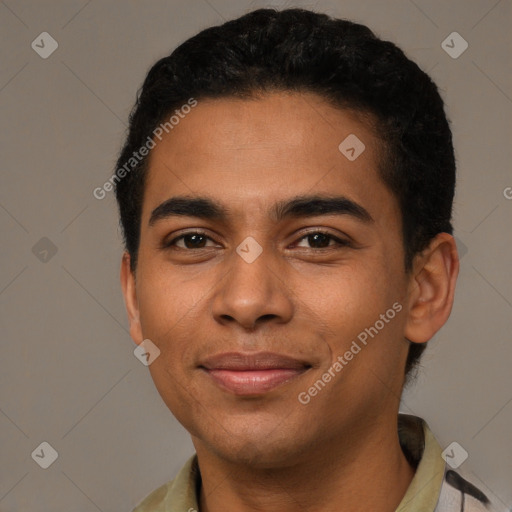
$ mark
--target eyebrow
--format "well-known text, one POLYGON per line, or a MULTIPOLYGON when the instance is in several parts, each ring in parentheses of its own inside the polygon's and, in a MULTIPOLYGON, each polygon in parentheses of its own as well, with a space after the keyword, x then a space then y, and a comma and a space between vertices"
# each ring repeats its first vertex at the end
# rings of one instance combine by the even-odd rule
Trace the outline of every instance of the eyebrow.
MULTIPOLYGON (((365 223, 371 223, 375 222, 370 214, 363 206, 344 196, 335 196, 311 195, 309 196, 298 196, 288 200, 278 202, 272 208, 270 213, 272 220, 278 222, 287 218, 301 218, 326 215, 347 215, 365 223)), ((150 215, 149 226, 153 226, 158 221, 177 216, 183 216, 220 221, 227 221, 230 210, 217 201, 207 197, 197 197, 177 196, 168 199, 155 208, 150 215)))

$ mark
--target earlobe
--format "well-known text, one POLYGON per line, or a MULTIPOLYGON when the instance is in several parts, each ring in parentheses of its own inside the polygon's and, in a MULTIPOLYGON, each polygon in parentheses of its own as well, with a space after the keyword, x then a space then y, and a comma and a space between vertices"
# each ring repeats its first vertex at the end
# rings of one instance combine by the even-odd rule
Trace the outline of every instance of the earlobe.
POLYGON ((453 303, 456 281, 459 269, 459 261, 454 237, 446 233, 439 233, 422 253, 417 255, 411 275, 409 286, 409 304, 407 321, 404 336, 413 343, 424 343, 430 340, 445 323, 449 317, 453 303))
POLYGON ((130 256, 126 251, 122 257, 120 277, 126 310, 128 315, 130 330, 130 334, 133 340, 136 344, 140 344, 143 340, 142 329, 141 329, 139 309, 136 291, 135 276, 130 267, 130 256))

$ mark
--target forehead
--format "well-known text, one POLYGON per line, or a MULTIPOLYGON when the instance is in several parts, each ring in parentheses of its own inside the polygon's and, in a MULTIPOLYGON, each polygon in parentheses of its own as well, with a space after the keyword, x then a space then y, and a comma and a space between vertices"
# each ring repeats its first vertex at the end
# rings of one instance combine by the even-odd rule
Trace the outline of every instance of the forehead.
POLYGON ((334 108, 315 94, 282 92, 249 99, 230 98, 199 100, 197 105, 166 133, 150 153, 143 210, 143 223, 148 220, 152 210, 173 195, 184 196, 214 197, 226 205, 238 218, 272 208, 272 205, 287 198, 307 194, 340 194, 368 207, 374 218, 383 214, 396 215, 396 200, 378 176, 378 166, 381 141, 365 119, 355 112, 334 108))

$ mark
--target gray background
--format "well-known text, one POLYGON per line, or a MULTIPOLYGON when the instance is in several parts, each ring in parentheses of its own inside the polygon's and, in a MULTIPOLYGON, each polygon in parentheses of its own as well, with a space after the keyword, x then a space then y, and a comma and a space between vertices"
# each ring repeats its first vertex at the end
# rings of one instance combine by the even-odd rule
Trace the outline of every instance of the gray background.
POLYGON ((98 201, 91 192, 111 175, 136 91, 152 63, 199 30, 260 6, 304 6, 367 24, 380 36, 398 44, 432 76, 441 89, 453 127, 459 170, 454 222, 462 258, 455 305, 450 321, 430 343, 418 381, 404 394, 402 410, 426 417, 443 448, 456 440, 470 455, 462 467, 495 502, 512 507, 512 388, 510 365, 512 358, 512 295, 511 248, 512 193, 511 152, 512 77, 510 55, 511 0, 435 0, 280 2, 271 3, 227 0, 153 1, 48 1, 0 0, 0 70, 1 174, 0 221, 2 232, 0 282, 1 320, 0 397, 0 511, 127 511, 157 486, 172 478, 193 450, 187 435, 162 402, 145 367, 134 356, 118 279, 121 247, 113 193, 98 201), (453 31, 459 32, 470 46, 458 59, 450 58, 440 44, 453 31), (30 456, 43 440, 58 452, 58 459, 45 471, 30 456), (52 55, 44 60, 30 46, 44 30, 60 44, 52 55))

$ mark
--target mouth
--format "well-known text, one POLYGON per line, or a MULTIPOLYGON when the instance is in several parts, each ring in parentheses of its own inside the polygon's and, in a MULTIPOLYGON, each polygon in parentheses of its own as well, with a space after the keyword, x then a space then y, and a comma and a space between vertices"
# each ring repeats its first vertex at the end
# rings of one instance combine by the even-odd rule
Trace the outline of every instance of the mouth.
POLYGON ((289 382, 303 375, 312 366, 306 362, 282 355, 268 352, 261 352, 252 354, 230 353, 220 354, 207 359, 200 366, 220 388, 236 395, 251 396, 261 395, 289 382))

